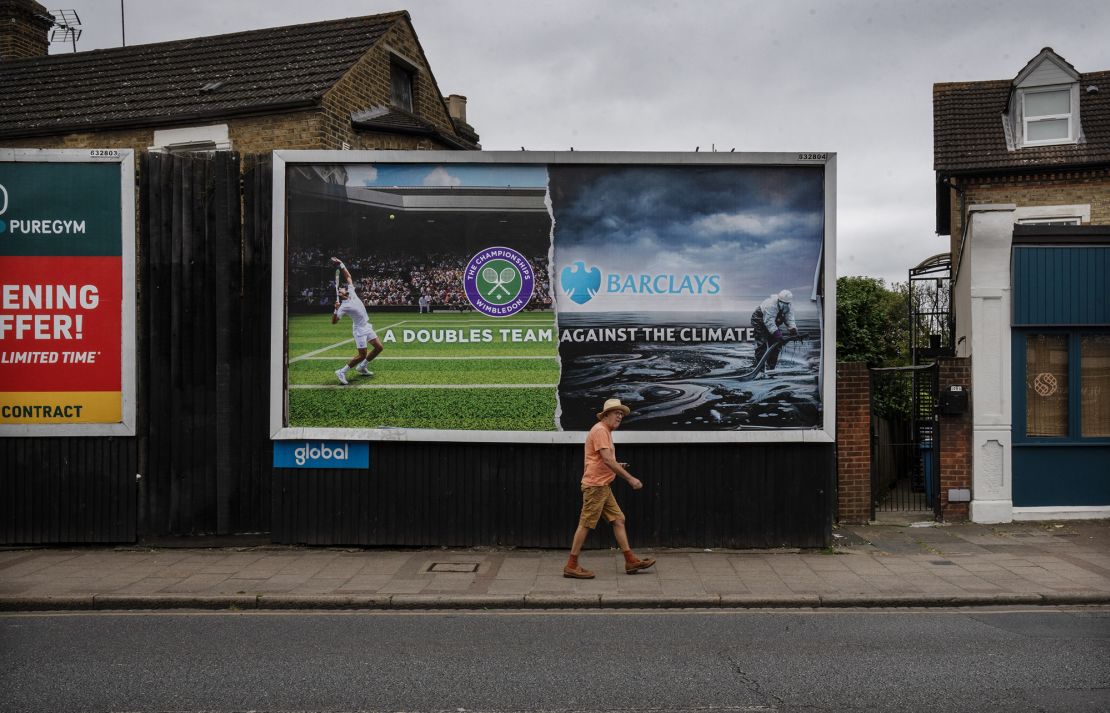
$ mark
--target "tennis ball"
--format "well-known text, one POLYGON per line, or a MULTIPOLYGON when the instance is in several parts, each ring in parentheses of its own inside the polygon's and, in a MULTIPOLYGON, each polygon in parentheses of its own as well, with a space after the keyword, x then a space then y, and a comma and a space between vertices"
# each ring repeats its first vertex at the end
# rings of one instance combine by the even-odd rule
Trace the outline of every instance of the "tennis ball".
POLYGON ((394 220, 395 219, 395 215, 394 214, 390 214, 389 217, 390 220, 394 220))

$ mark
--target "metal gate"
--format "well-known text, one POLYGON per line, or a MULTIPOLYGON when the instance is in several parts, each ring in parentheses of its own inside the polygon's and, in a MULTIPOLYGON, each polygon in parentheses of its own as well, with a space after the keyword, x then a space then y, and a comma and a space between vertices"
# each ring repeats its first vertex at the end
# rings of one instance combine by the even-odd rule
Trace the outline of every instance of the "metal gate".
POLYGON ((882 368, 871 368, 871 486, 872 500, 871 519, 875 518, 877 512, 929 513, 939 517, 939 427, 937 409, 939 389, 939 369, 936 363, 922 366, 882 368))

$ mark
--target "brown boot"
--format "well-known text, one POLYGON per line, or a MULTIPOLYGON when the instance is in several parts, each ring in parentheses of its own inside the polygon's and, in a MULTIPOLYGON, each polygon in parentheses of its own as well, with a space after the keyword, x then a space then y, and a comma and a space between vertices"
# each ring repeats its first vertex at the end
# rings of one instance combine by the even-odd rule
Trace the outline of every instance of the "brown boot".
POLYGON ((651 558, 647 558, 643 559, 638 559, 631 561, 626 561, 625 568, 626 574, 634 574, 641 570, 649 568, 654 565, 656 560, 651 558))
POLYGON ((595 577, 595 574, 591 571, 585 569, 578 565, 574 566, 566 565, 563 570, 563 576, 567 578, 586 579, 591 579, 595 577))

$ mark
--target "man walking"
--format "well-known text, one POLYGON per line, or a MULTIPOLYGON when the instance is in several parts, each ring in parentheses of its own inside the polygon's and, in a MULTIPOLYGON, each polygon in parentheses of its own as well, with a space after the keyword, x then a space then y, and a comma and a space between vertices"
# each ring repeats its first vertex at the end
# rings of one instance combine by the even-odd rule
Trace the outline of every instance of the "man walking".
POLYGON ((352 319, 352 331, 358 354, 334 373, 340 384, 346 385, 349 383, 347 376, 349 370, 354 367, 358 373, 367 376, 373 376, 367 364, 383 351, 383 346, 369 321, 365 306, 356 293, 351 275, 345 265, 336 256, 330 259, 341 271, 347 287, 337 287, 339 297, 335 303, 332 319, 332 324, 338 323, 344 313, 352 319), (373 351, 368 354, 367 349, 368 344, 373 346, 373 351))
POLYGON ((631 410, 615 398, 606 401, 601 412, 596 414, 598 422, 590 431, 585 442, 584 469, 581 484, 583 502, 578 526, 573 537, 570 555, 563 571, 565 578, 594 579, 594 573, 581 567, 578 561, 580 553, 586 538, 602 516, 611 524, 615 538, 624 556, 626 574, 634 574, 655 564, 655 559, 640 559, 634 555, 629 545, 625 525, 625 517, 611 491, 610 484, 618 474, 635 490, 642 489, 642 483, 628 472, 626 463, 616 462, 612 433, 631 410))

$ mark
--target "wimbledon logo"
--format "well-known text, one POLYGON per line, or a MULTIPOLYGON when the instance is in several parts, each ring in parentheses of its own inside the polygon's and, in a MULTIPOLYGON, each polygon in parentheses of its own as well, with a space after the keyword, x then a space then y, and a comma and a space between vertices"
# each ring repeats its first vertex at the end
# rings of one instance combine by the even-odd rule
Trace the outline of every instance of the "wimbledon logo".
POLYGON ((534 273, 528 261, 517 251, 504 247, 491 247, 480 251, 472 257, 465 269, 463 276, 464 289, 468 300, 475 310, 492 317, 505 317, 521 311, 526 307, 533 294, 535 279, 534 273))

